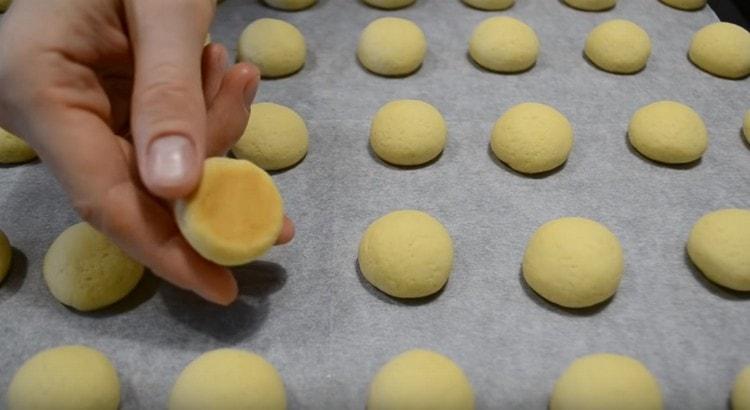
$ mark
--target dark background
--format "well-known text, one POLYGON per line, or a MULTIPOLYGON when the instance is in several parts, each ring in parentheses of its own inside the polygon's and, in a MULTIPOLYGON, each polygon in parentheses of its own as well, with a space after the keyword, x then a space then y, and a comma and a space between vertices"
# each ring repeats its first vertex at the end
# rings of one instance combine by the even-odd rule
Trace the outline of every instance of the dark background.
POLYGON ((708 0, 708 3, 722 21, 729 22, 740 25, 750 30, 750 0, 708 0))

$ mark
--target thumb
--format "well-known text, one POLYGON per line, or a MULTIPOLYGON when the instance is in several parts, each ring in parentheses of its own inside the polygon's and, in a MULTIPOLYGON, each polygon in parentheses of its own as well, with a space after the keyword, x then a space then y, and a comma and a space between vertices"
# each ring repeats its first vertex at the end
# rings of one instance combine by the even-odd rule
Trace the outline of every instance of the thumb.
POLYGON ((124 2, 134 58, 135 74, 131 112, 131 126, 140 176, 144 184, 152 194, 167 199, 173 199, 186 196, 196 187, 200 178, 206 151, 206 112, 201 79, 201 57, 204 39, 213 16, 213 2, 202 0, 170 0, 148 1, 130 0, 124 2))

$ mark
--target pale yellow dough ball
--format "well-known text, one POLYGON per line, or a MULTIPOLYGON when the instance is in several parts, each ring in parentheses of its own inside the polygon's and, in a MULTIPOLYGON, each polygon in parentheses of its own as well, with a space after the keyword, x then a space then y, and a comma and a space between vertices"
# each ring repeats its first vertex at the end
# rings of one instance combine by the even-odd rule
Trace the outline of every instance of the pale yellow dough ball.
POLYGON ((372 122, 370 136, 370 144, 377 155, 385 161, 395 165, 410 166, 423 164, 437 157, 443 150, 446 144, 447 128, 441 113, 433 106, 425 102, 417 100, 397 100, 388 103, 379 109, 372 122))
POLYGON ((129 257, 105 236, 86 223, 79 223, 68 228, 57 237, 46 253, 43 266, 43 276, 50 291, 57 300, 64 304, 81 311, 89 311, 99 309, 115 303, 130 293, 140 280, 144 270, 143 266, 129 257))
POLYGON ((234 349, 218 349, 203 354, 190 363, 180 374, 172 389, 169 400, 169 410, 239 409, 254 410, 282 410, 286 408, 286 395, 283 380, 274 367, 262 357, 246 351, 234 349))
POLYGON ((617 291, 624 268, 624 260, 620 243, 616 236, 603 225, 592 220, 576 217, 568 217, 554 220, 546 223, 537 230, 530 239, 525 252, 522 265, 523 277, 530 287, 537 293, 551 302, 568 308, 580 308, 592 306, 607 300, 617 291))
POLYGON ((293 25, 281 20, 269 18, 261 18, 248 25, 242 33, 239 39, 237 52, 239 61, 250 62, 258 66, 263 77, 270 78, 287 76, 297 72, 304 66, 306 58, 306 47, 305 40, 301 32, 293 25))
POLYGON ((653 160, 670 164, 679 164, 692 162, 700 158, 707 148, 708 144, 707 130, 700 116, 689 106, 673 101, 659 101, 640 108, 633 116, 629 124, 628 135, 630 143, 644 156, 653 160))
POLYGON ((469 46, 469 53, 473 60, 482 67, 492 71, 510 73, 525 71, 535 64, 539 51, 539 41, 533 29, 521 21, 510 17, 498 16, 486 19, 477 26, 472 35, 469 46))
POLYGON ((367 4, 374 7, 384 9, 396 9, 405 7, 413 4, 417 0, 362 0, 367 4))
POLYGON ((65 409, 88 410, 114 410, 119 408, 120 396, 120 388, 119 379, 115 368, 106 356, 94 349, 85 346, 71 345, 44 350, 26 361, 15 374, 8 389, 7 398, 8 410, 54 410, 65 409))
POLYGON ((585 54, 591 62, 601 69, 612 73, 627 74, 635 73, 643 69, 646 65, 651 53, 651 43, 650 38, 644 30, 633 22, 626 20, 617 19, 608 21, 599 25, 593 29, 586 40, 585 49, 585 54))
POLYGON ((184 237, 197 252, 204 257, 221 265, 234 266, 248 263, 260 256, 273 246, 279 236, 283 223, 283 202, 280 194, 270 176, 259 167, 246 160, 223 158, 210 158, 205 161, 202 179, 197 189, 187 198, 175 202, 175 214, 178 226, 184 237))
POLYGON ((14 135, 1 128, 0 129, 0 164, 9 164, 26 162, 36 158, 37 154, 26 142, 14 135))
POLYGON ((566 4, 574 8, 587 11, 601 11, 610 9, 615 7, 617 0, 563 0, 566 4))
POLYGON ((708 279, 725 287, 739 291, 750 291, 750 226, 750 209, 723 209, 706 214, 698 220, 691 230, 687 245, 687 252, 692 261, 708 279))
POLYGON ((549 410, 597 410, 601 409, 618 410, 659 410, 663 408, 663 403, 660 385, 656 379, 646 367, 638 361, 629 357, 615 354, 602 353, 584 356, 574 361, 565 371, 557 381, 551 396, 549 410))
POLYGON ((532 174, 548 171, 558 167, 566 161, 574 141, 572 127, 567 119, 560 112, 549 106, 537 103, 525 103, 514 106, 504 113, 498 120, 493 128, 491 140, 491 149, 498 158, 516 171, 532 174))
POLYGON ((0 281, 1 283, 7 274, 10 267, 12 256, 12 249, 9 241, 5 233, 0 230, 0 281))
POLYGON ((296 112, 285 106, 272 103, 258 103, 252 105, 250 117, 246 128, 242 136, 232 149, 233 154, 239 158, 248 160, 266 170, 277 170, 290 167, 301 161, 308 151, 308 131, 304 121, 296 112))
POLYGON ((723 22, 708 25, 699 30, 693 37, 689 51, 689 58, 693 63, 706 72, 722 77, 733 79, 738 79, 750 75, 750 33, 739 25, 723 22))
POLYGON ((421 29, 412 21, 400 18, 387 17, 374 20, 362 32, 359 41, 357 52, 358 59, 365 68, 374 73, 385 76, 402 76, 414 73, 421 65, 427 52, 427 41, 421 29))
POLYGON ((502 10, 509 8, 514 4, 515 0, 463 0, 464 3, 472 7, 482 10, 489 10, 493 11, 502 10))
POLYGON ((274 8, 282 10, 293 11, 305 9, 311 6, 316 3, 316 0, 263 0, 266 4, 274 8))
POLYGON ((395 357, 382 367, 371 382, 366 410, 421 409, 440 410, 472 410, 475 406, 475 400, 472 386, 463 371, 450 359, 440 354, 427 350, 415 349, 403 353, 395 357))
POLYGON ((0 12, 3 12, 7 10, 10 6, 12 2, 12 0, 0 0, 0 12))
POLYGON ((749 109, 746 113, 744 118, 743 131, 745 138, 750 145, 750 111, 749 109))
POLYGON ((696 10, 702 8, 706 5, 707 0, 659 0, 663 3, 670 6, 678 9, 687 10, 696 10))
POLYGON ((738 374, 731 392, 731 398, 732 410, 750 410, 750 366, 747 366, 738 374))
POLYGON ((392 296, 402 298, 415 298, 424 297, 438 292, 446 283, 452 270, 454 253, 452 240, 448 232, 440 222, 425 212, 413 210, 400 210, 388 214, 373 222, 364 233, 359 246, 358 262, 362 274, 373 286, 392 296))

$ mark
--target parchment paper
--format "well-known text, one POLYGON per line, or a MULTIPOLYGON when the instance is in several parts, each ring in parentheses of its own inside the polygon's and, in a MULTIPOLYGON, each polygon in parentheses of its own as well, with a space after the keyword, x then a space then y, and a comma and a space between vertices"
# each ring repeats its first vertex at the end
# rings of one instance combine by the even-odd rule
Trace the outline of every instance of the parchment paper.
POLYGON ((50 174, 40 162, 0 169, 0 224, 16 247, 13 270, 0 288, 0 394, 4 394, 15 370, 36 351, 63 344, 83 343, 104 351, 118 367, 123 387, 123 409, 164 408, 173 382, 183 367, 202 352, 225 346, 254 350, 275 365, 285 380, 291 409, 363 409, 370 380, 380 366, 403 350, 422 346, 448 355, 465 370, 475 389, 478 408, 544 409, 556 379, 575 357, 596 352, 618 352, 641 360, 659 378, 668 409, 725 409, 735 374, 750 361, 750 298, 712 286, 688 262, 683 248, 692 224, 706 212, 725 207, 750 207, 750 150, 741 137, 742 115, 750 106, 750 82, 718 79, 692 66, 686 56, 692 33, 717 19, 709 8, 692 13, 672 9, 654 0, 623 0, 611 11, 599 13, 578 12, 554 0, 519 0, 512 9, 498 14, 465 8, 458 0, 418 0, 414 7, 390 12, 369 8, 353 0, 321 0, 312 9, 294 13, 275 11, 250 0, 228 0, 220 5, 211 35, 232 50, 243 27, 255 18, 270 16, 287 20, 301 28, 309 48, 306 67, 293 77, 263 82, 257 100, 290 105, 306 119, 311 138, 309 154, 299 166, 274 176, 298 229, 292 245, 272 250, 263 261, 237 270, 242 296, 227 309, 211 306, 154 278, 147 278, 128 299, 102 312, 81 315, 62 306, 49 294, 40 274, 45 249, 64 228, 78 221, 50 174), (608 304, 582 313, 559 309, 535 296, 520 278, 520 265, 526 242, 535 229, 550 219, 577 214, 605 223, 622 241, 627 265, 617 296, 608 304), (427 301, 406 304, 381 295, 360 278, 355 267, 360 234, 378 216, 402 208, 423 209, 444 222, 455 242, 456 255, 454 272, 444 292, 427 301), (516 174, 494 159, 488 151, 489 132, 497 118, 511 106, 531 100, 556 106, 574 125, 576 142, 566 166, 539 179, 516 174), (367 145, 370 120, 380 105, 397 98, 420 98, 432 103, 446 116, 450 138, 444 154, 430 166, 406 170, 387 166, 372 156, 367 145), (660 99, 674 99, 692 106, 703 117, 710 134, 710 148, 699 163, 684 167, 661 166, 637 156, 626 143, 627 122, 637 108, 660 99), (406 78, 388 79, 370 75, 355 62, 358 35, 369 21, 382 16, 409 17, 421 26, 429 40, 429 52, 421 70, 406 78), (474 26, 485 18, 500 14, 520 18, 534 28, 542 44, 537 66, 521 75, 498 75, 478 69, 467 59, 467 43, 474 26), (595 25, 612 18, 628 18, 643 27, 651 36, 654 51, 645 70, 637 75, 615 75, 596 70, 581 57, 585 37, 595 25))

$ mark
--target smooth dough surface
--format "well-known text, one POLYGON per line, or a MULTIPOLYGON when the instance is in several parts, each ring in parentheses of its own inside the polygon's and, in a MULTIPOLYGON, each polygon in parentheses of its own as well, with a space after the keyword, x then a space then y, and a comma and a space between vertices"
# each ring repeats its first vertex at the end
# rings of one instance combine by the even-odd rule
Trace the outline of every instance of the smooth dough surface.
POLYGON ((8 410, 54 410, 65 409, 88 410, 114 410, 119 408, 120 396, 120 385, 117 371, 107 357, 97 350, 85 346, 71 345, 45 350, 28 359, 15 374, 8 389, 7 398, 8 410))
POLYGON ((416 24, 409 20, 391 17, 385 17, 374 20, 364 29, 360 37, 357 52, 358 59, 363 66, 371 72, 385 76, 401 76, 413 73, 422 65, 427 49, 427 42, 423 32, 416 24))
POLYGON ((12 255, 12 249, 9 241, 5 233, 0 230, 0 281, 1 283, 7 274, 10 267, 12 255))
POLYGON ((144 270, 143 266, 129 257, 105 236, 86 223, 82 222, 69 227, 58 236, 48 250, 44 258, 43 275, 48 288, 57 300, 80 311, 89 311, 99 309, 115 303, 130 293, 140 280, 144 270))
POLYGON ((737 376, 731 392, 731 398, 732 410, 750 410, 750 366, 746 366, 737 376))
POLYGON ((515 2, 515 0, 463 0, 464 3, 472 7, 483 10, 489 10, 493 11, 502 10, 506 9, 512 6, 515 2))
POLYGON ((601 69, 612 73, 627 74, 636 73, 645 67, 650 56, 652 47, 649 35, 639 26, 628 20, 617 19, 605 22, 599 25, 592 30, 587 38, 585 46, 585 54, 592 63, 601 69))
POLYGON ((750 226, 750 209, 723 209, 706 214, 696 222, 691 231, 687 245, 687 250, 690 258, 708 279, 725 287, 740 291, 750 291, 750 226))
POLYGON ((733 79, 738 79, 750 75, 750 33, 739 25, 723 22, 706 25, 694 35, 689 50, 689 58, 693 63, 706 72, 722 77, 733 79))
POLYGON ((0 164, 8 164, 25 162, 36 158, 37 154, 26 142, 16 136, 1 128, 0 129, 0 164))
POLYGON ((604 301, 614 295, 619 285, 624 268, 624 259, 620 243, 617 237, 603 225, 592 220, 576 217, 566 217, 547 222, 533 234, 527 245, 522 264, 523 277, 530 287, 537 293, 552 303, 571 308, 581 308, 595 305, 604 301))
POLYGON ((600 353, 585 356, 577 359, 570 365, 556 382, 550 401, 549 410, 659 410, 663 408, 661 389, 657 380, 643 364, 636 360, 626 356, 614 354, 600 353))
POLYGON ((474 410, 475 402, 472 386, 463 371, 450 359, 440 354, 427 350, 415 349, 403 353, 393 358, 379 370, 370 385, 366 410, 420 409, 443 410, 474 410))
POLYGON ((530 68, 535 64, 539 51, 539 41, 533 29, 521 21, 510 17, 502 16, 496 16, 484 20, 474 29, 469 46, 469 54, 477 64, 491 71, 511 73, 524 71, 530 68))
POLYGON ((239 61, 250 62, 258 66, 263 77, 270 78, 287 76, 299 71, 305 63, 306 57, 306 47, 305 40, 302 34, 296 27, 289 23, 281 20, 269 18, 262 18, 253 22, 246 27, 239 38, 237 53, 239 61))
POLYGON ((301 10, 309 7, 315 4, 316 0, 263 0, 266 4, 274 8, 292 11, 297 10, 301 10))
POLYGON ((397 100, 388 103, 379 109, 371 124, 370 143, 376 154, 383 160, 392 164, 407 166, 412 166, 425 163, 437 157, 445 147, 447 135, 447 128, 442 115, 436 108, 425 102, 417 100, 397 100))
POLYGON ((750 145, 750 110, 748 110, 745 115, 744 118, 743 131, 745 138, 750 145))
POLYGON ((670 6, 678 9, 687 10, 696 10, 704 7, 707 1, 705 0, 659 0, 663 3, 670 6))
POLYGON ((563 164, 567 159, 574 141, 572 125, 560 112, 549 106, 537 103, 522 103, 511 108, 502 115, 494 125, 491 138, 491 148, 494 154, 502 161, 515 170, 524 173, 538 173, 551 170, 563 164))
POLYGON ((280 194, 270 176, 259 167, 246 160, 223 158, 210 158, 205 161, 202 179, 198 187, 187 199, 175 201, 175 213, 178 225, 185 238, 196 251, 204 257, 221 265, 234 266, 248 263, 260 256, 273 246, 279 235, 283 224, 283 202, 280 194))
POLYGON ((405 7, 415 3, 416 0, 362 0, 367 4, 371 6, 383 9, 396 9, 405 7))
POLYGON ((640 108, 632 117, 629 125, 628 136, 630 143, 644 156, 653 160, 670 164, 679 164, 692 162, 700 158, 706 150, 708 143, 708 137, 706 128, 700 116, 689 106, 673 101, 659 101, 640 108))
POLYGON ((286 408, 286 395, 283 380, 274 367, 262 357, 246 351, 234 349, 219 349, 205 353, 194 360, 181 372, 172 389, 169 400, 169 410, 237 409, 254 410, 282 410, 286 408))
POLYGON ((250 117, 246 128, 242 136, 232 149, 233 153, 239 158, 248 160, 266 170, 277 170, 287 168, 299 162, 306 155, 308 148, 308 131, 304 121, 296 112, 285 106, 272 103, 258 103, 252 105, 250 117))
POLYGON ((613 8, 616 4, 617 0, 564 0, 565 3, 570 6, 577 9, 589 11, 600 11, 607 10, 613 8))
POLYGON ((400 210, 388 214, 376 220, 367 228, 360 242, 358 262, 363 276, 374 286, 391 296, 403 298, 414 298, 423 297, 436 293, 446 284, 452 269, 454 252, 452 240, 448 232, 440 222, 425 212, 413 210, 400 210))

